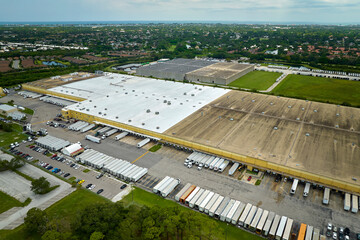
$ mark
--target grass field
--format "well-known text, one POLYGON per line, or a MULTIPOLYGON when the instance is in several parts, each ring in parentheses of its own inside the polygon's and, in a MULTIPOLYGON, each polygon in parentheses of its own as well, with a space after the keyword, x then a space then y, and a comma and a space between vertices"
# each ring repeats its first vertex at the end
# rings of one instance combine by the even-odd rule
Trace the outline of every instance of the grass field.
MULTIPOLYGON (((78 211, 94 203, 102 203, 110 201, 96 194, 84 189, 79 189, 51 206, 45 210, 51 219, 66 219, 70 220, 73 219, 78 211)), ((36 235, 27 236, 23 224, 17 228, 13 230, 0 230, 0 240, 7 239, 19 239, 40 240, 42 236, 36 235)))
POLYGON ((281 77, 281 73, 270 72, 260 71, 252 71, 229 84, 229 86, 237 87, 242 88, 256 90, 265 90, 269 88, 276 80, 280 75, 281 77))
POLYGON ((272 94, 285 96, 311 100, 323 102, 327 102, 337 104, 342 104, 346 103, 352 106, 360 107, 360 82, 327 78, 297 75, 288 75, 272 92, 272 94))
MULTIPOLYGON (((133 204, 149 206, 150 207, 154 206, 169 207, 181 207, 185 211, 193 211, 189 209, 184 207, 179 204, 175 202, 165 199, 159 196, 141 189, 135 188, 130 194, 125 197, 122 201, 125 205, 133 204)), ((259 236, 249 233, 231 225, 214 219, 209 217, 206 214, 196 213, 201 215, 202 217, 212 219, 210 220, 218 223, 219 228, 222 228, 226 234, 228 240, 235 240, 239 239, 244 240, 249 239, 253 240, 262 239, 259 236)))
POLYGON ((21 202, 14 198, 8 195, 7 194, 0 191, 0 213, 2 213, 14 207, 20 207, 24 205, 21 202))
POLYGON ((23 134, 22 133, 22 128, 21 126, 17 124, 13 124, 12 127, 13 131, 11 132, 6 132, 2 130, 0 130, 0 147, 9 147, 10 144, 14 142, 19 142, 23 140, 27 139, 27 136, 23 134))

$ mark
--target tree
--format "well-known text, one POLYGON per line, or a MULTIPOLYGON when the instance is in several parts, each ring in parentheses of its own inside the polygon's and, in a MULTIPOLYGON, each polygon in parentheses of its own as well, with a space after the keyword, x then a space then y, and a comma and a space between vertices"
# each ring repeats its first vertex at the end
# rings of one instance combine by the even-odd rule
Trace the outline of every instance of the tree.
POLYGON ((8 164, 8 168, 12 170, 14 170, 23 166, 24 166, 25 162, 24 163, 23 159, 21 159, 17 157, 15 158, 13 158, 8 164))
POLYGON ((62 238, 61 234, 58 232, 54 230, 48 230, 48 232, 47 230, 41 238, 43 240, 61 240, 62 238))
POLYGON ((95 231, 97 232, 93 232, 90 237, 90 240, 102 240, 105 236, 103 233, 99 232, 95 231))
POLYGON ((38 208, 31 208, 27 213, 27 215, 24 220, 26 230, 33 233, 37 232, 37 233, 41 234, 45 233, 47 227, 48 219, 47 215, 45 212, 38 208))
POLYGON ((41 177, 38 179, 34 179, 36 180, 32 181, 31 188, 32 191, 37 194, 42 194, 47 193, 50 187, 50 183, 47 181, 45 177, 41 177))

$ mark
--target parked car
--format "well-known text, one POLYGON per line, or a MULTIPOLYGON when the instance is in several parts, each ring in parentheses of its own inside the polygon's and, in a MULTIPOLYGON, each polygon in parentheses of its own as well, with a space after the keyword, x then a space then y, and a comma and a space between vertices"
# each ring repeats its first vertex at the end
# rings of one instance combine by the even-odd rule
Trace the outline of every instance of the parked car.
POLYGON ((97 191, 97 194, 99 194, 103 192, 105 190, 101 189, 97 191))
POLYGON ((74 167, 75 165, 73 162, 70 166, 70 167, 74 167))
POLYGON ((251 181, 252 177, 253 176, 249 176, 247 180, 247 181, 251 181))
POLYGON ((66 177, 67 177, 71 174, 69 173, 67 173, 63 176, 66 177))
POLYGON ((123 184, 120 188, 121 189, 123 189, 127 187, 127 184, 123 184))
POLYGON ((81 180, 77 183, 81 184, 85 182, 85 180, 81 180))
POLYGON ((95 177, 98 179, 100 178, 105 174, 101 173, 95 177))
POLYGON ((333 234, 332 238, 335 240, 337 240, 337 232, 333 232, 333 234))
POLYGON ((88 189, 93 185, 91 183, 87 185, 86 188, 88 189))
POLYGON ((89 189, 90 190, 94 189, 96 185, 93 184, 89 189))
POLYGON ((54 167, 51 166, 48 166, 47 169, 50 170, 54 167))

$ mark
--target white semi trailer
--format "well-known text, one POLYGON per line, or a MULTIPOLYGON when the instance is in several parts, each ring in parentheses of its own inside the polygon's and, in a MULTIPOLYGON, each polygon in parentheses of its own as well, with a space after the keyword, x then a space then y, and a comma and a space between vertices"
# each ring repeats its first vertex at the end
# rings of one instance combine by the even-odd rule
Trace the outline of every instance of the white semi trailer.
POLYGON ((86 139, 96 143, 101 143, 101 139, 91 135, 86 135, 85 139, 86 137, 86 139))
POLYGON ((151 141, 150 138, 147 138, 141 141, 137 144, 137 147, 140 148, 144 146, 151 141))
POLYGON ((175 180, 171 182, 161 193, 162 197, 164 197, 164 198, 168 196, 180 183, 181 182, 180 179, 173 179, 175 180))

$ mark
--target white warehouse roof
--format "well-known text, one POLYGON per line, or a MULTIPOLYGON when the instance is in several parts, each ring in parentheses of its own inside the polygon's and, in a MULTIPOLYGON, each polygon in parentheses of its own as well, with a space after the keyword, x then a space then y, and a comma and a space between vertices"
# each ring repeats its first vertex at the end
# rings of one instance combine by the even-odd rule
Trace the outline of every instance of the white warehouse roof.
POLYGON ((161 80, 120 74, 108 74, 108 75, 72 83, 56 87, 49 90, 75 96, 86 98, 83 102, 71 105, 65 108, 83 113, 100 117, 156 132, 162 133, 174 125, 212 101, 220 97, 229 91, 225 89, 161 80))
POLYGON ((72 155, 77 153, 78 152, 82 151, 83 149, 81 145, 77 143, 71 145, 67 147, 65 147, 62 151, 63 153, 68 156, 72 156, 72 155))

